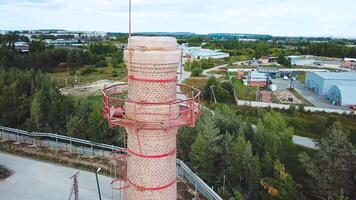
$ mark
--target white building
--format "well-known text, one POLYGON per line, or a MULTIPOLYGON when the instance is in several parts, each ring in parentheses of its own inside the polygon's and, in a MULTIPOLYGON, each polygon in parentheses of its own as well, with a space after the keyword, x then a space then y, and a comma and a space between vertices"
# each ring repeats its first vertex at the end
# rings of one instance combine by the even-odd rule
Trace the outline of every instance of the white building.
POLYGON ((188 57, 194 59, 210 59, 208 58, 216 59, 229 57, 229 54, 227 53, 221 52, 218 50, 202 49, 204 48, 198 47, 189 47, 182 45, 181 47, 183 50, 183 55, 184 57, 188 57))

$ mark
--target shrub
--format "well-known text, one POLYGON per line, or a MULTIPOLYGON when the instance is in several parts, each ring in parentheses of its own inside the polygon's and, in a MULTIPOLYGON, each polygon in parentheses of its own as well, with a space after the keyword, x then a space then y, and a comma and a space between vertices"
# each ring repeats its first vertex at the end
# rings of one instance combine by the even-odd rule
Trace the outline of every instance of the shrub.
POLYGON ((192 70, 192 76, 199 76, 202 72, 203 71, 202 68, 198 67, 194 68, 192 70))
POLYGON ((95 66, 98 67, 107 67, 107 64, 105 60, 98 60, 100 61, 96 62, 95 66))
POLYGON ((85 75, 90 74, 96 71, 95 70, 93 67, 89 67, 91 68, 87 68, 82 71, 81 70, 81 75, 85 75))
POLYGON ((71 70, 69 73, 70 76, 75 76, 76 72, 75 70, 71 70))
POLYGON ((112 77, 118 77, 118 73, 117 70, 113 70, 112 73, 112 77))

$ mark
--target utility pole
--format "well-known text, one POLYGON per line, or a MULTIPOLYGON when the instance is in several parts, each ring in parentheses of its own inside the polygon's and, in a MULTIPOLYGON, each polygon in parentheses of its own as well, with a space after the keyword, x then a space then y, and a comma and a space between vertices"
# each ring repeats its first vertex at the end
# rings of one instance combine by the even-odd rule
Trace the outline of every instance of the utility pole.
POLYGON ((218 103, 217 102, 214 91, 215 85, 211 85, 210 88, 212 93, 211 93, 214 100, 214 103, 218 103))
POLYGON ((74 192, 74 200, 79 200, 78 185, 78 180, 79 172, 77 172, 77 173, 73 175, 70 179, 73 179, 73 183, 72 188, 70 195, 69 200, 71 200, 71 198, 74 192))
POLYGON ((98 179, 98 173, 100 172, 101 168, 100 166, 95 172, 97 185, 98 193, 99 196, 99 200, 101 200, 101 196, 100 187, 98 179))
POLYGON ((297 78, 293 77, 289 80, 291 80, 290 87, 290 89, 294 88, 294 82, 296 79, 297 78))
POLYGON ((259 95, 260 91, 260 85, 258 82, 258 85, 256 93, 256 101, 259 101, 259 99, 260 93, 259 95))
POLYGON ((223 192, 225 192, 225 187, 226 177, 224 173, 223 180, 223 192))

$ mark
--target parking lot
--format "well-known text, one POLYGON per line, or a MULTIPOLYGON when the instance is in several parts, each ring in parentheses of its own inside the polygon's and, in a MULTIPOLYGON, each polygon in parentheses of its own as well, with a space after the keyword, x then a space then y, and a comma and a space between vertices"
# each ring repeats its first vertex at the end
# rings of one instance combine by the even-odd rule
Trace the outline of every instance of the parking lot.
MULTIPOLYGON (((349 109, 344 107, 336 106, 330 103, 330 101, 323 96, 320 96, 316 94, 310 90, 302 83, 297 80, 298 81, 294 81, 294 86, 293 88, 306 100, 312 104, 316 107, 324 108, 339 109, 349 110, 349 109)), ((273 84, 277 85, 277 90, 280 90, 289 88, 291 83, 290 79, 286 80, 280 79, 282 78, 272 79, 273 84)))

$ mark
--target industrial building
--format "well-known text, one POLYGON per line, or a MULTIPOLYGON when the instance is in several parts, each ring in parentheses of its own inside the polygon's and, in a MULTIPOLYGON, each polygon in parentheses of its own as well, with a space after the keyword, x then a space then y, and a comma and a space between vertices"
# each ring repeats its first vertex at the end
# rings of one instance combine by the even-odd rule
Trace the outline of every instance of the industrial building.
POLYGON ((342 63, 342 59, 334 58, 329 58, 321 57, 310 55, 305 55, 297 56, 293 55, 291 56, 287 56, 286 59, 287 59, 292 63, 290 64, 295 65, 309 67, 317 67, 332 68, 339 69, 342 63))
POLYGON ((197 59, 207 59, 211 58, 214 59, 225 58, 231 56, 227 53, 221 52, 218 50, 205 49, 200 47, 188 47, 184 45, 180 46, 183 50, 183 56, 188 58, 197 59))
POLYGON ((319 95, 327 96, 329 91, 332 86, 356 86, 356 73, 352 72, 307 72, 306 74, 305 83, 306 87, 310 89, 319 95))
POLYGON ((331 87, 328 94, 328 98, 334 105, 345 106, 355 106, 356 104, 356 92, 355 94, 356 89, 356 85, 352 86, 335 86, 331 87))
POLYGON ((266 56, 262 56, 259 60, 260 63, 264 65, 265 64, 276 64, 278 60, 278 57, 272 57, 266 56))
POLYGON ((245 78, 244 83, 246 85, 257 87, 265 87, 267 84, 267 77, 266 73, 261 73, 257 71, 252 71, 248 73, 247 81, 245 78))

